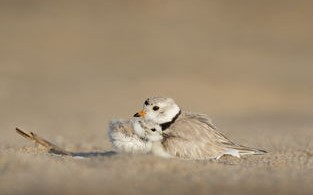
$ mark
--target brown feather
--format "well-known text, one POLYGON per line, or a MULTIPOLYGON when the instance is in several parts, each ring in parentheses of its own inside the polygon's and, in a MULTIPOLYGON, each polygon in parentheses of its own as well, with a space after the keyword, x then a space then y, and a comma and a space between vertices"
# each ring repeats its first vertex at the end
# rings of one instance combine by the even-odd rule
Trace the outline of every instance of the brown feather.
POLYGON ((163 143, 165 150, 172 155, 180 158, 191 159, 204 159, 217 158, 224 154, 227 151, 232 149, 236 150, 243 155, 244 154, 260 154, 266 152, 261 150, 251 148, 239 145, 234 143, 221 133, 217 128, 206 115, 187 112, 183 112, 181 115, 171 127, 164 132, 167 136, 163 143))

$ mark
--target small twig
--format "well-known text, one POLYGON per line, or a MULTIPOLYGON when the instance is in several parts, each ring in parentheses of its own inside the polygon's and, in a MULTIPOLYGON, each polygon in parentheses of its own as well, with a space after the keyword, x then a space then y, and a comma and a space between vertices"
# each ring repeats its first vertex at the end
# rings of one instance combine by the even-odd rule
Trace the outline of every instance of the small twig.
POLYGON ((73 156, 73 153, 65 150, 50 142, 41 137, 34 133, 33 132, 27 133, 24 131, 18 128, 16 128, 16 131, 17 133, 25 138, 35 142, 36 143, 44 147, 48 150, 49 153, 52 153, 62 155, 66 155, 73 156))

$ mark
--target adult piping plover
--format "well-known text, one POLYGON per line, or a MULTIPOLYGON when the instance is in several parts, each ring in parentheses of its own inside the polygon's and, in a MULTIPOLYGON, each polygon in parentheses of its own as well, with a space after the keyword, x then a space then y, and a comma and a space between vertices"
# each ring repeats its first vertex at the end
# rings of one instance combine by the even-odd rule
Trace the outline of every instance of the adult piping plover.
POLYGON ((142 117, 146 121, 151 121, 159 125, 163 132, 162 146, 164 147, 166 152, 174 156, 185 159, 209 159, 213 158, 218 159, 223 155, 228 154, 239 158, 240 156, 247 155, 265 154, 267 151, 252 148, 236 144, 224 136, 210 120, 207 115, 182 111, 174 101, 174 99, 162 97, 154 97, 152 98, 148 98, 144 103, 143 110, 135 114, 134 117, 142 117))

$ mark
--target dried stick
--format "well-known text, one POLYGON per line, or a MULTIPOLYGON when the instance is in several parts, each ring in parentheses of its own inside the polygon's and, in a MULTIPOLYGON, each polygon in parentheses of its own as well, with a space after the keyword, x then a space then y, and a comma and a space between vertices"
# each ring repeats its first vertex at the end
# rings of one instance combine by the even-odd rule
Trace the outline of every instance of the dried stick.
POLYGON ((25 138, 35 142, 36 143, 44 147, 48 150, 49 153, 52 153, 62 155, 67 155, 72 156, 75 155, 71 152, 65 150, 48 141, 43 138, 42 138, 36 134, 32 132, 27 133, 24 131, 18 128, 16 128, 16 131, 17 133, 25 138))

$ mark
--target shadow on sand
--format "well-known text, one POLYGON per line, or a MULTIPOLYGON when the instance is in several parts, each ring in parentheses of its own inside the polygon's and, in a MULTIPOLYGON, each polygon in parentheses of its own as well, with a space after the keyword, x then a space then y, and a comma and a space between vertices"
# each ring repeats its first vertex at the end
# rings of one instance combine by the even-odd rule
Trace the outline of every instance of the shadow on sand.
MULTIPOLYGON (((109 157, 113 156, 117 154, 117 152, 113 151, 107 151, 103 152, 72 152, 72 156, 75 157, 82 157, 86 158, 99 157, 109 157)), ((51 154, 51 151, 50 152, 51 154)))

